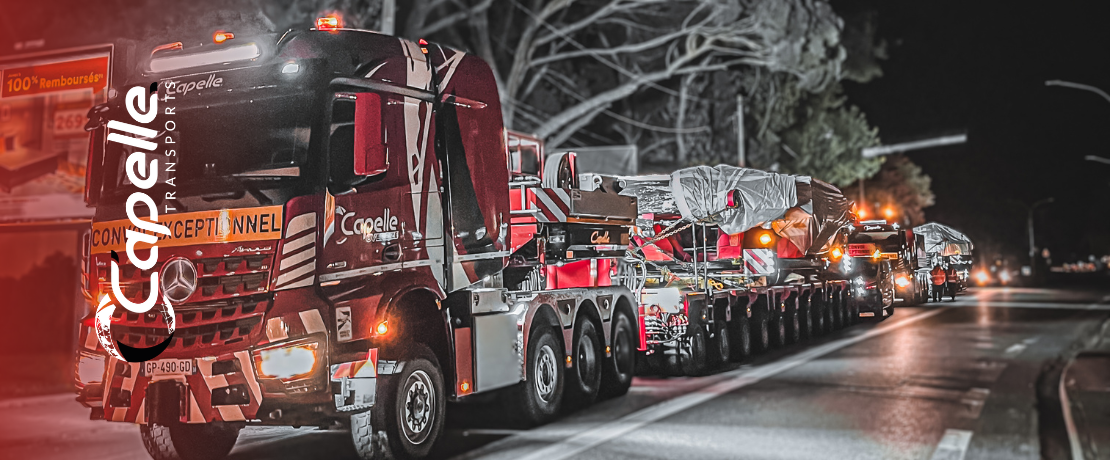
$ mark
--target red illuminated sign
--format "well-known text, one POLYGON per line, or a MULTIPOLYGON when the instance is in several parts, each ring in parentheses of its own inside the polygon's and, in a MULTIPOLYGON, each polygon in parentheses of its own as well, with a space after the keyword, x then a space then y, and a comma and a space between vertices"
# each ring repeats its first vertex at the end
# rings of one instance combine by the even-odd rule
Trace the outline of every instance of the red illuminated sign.
POLYGON ((90 88, 95 92, 106 87, 107 81, 109 57, 104 56, 91 58, 5 69, 2 72, 2 83, 0 83, 0 98, 40 94, 90 88))

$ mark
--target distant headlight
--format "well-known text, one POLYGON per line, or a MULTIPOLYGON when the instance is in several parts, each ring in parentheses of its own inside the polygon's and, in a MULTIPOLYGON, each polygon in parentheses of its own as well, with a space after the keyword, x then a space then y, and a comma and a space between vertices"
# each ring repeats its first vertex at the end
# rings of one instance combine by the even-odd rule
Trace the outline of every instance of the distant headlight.
POLYGON ((910 281, 904 276, 898 276, 895 281, 898 287, 903 287, 903 288, 909 285, 910 281))
POLYGON ((317 353, 318 347, 318 342, 308 342, 258 350, 254 352, 256 367, 259 377, 278 379, 285 381, 298 379, 306 377, 313 373, 318 359, 317 353))

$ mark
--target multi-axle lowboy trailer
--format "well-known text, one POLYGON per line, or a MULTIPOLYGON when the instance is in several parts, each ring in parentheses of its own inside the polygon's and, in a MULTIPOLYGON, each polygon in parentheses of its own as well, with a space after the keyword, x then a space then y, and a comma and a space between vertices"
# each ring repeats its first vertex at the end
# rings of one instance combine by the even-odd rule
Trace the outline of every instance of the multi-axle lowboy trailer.
POLYGON ((622 266, 622 279, 639 294, 641 314, 640 347, 647 372, 698 374, 714 365, 750 356, 753 348, 761 350, 782 346, 851 322, 858 316, 853 312, 848 282, 826 277, 826 257, 834 257, 831 244, 846 220, 849 204, 834 187, 804 178, 722 166, 715 168, 691 168, 666 176, 592 178, 593 185, 601 189, 618 189, 620 194, 637 197, 640 215, 629 256, 622 266))

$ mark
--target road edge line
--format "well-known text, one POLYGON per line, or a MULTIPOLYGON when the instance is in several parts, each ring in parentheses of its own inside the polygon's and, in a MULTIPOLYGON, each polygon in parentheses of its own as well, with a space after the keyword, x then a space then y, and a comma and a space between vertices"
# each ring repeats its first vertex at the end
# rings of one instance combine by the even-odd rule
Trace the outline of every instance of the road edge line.
POLYGON ((1066 387, 1066 379, 1071 366, 1074 360, 1069 360, 1062 371, 1058 387, 1059 395, 1063 416, 1068 437, 1072 460, 1084 460, 1083 450, 1076 425, 1073 418, 1070 402, 1066 387))

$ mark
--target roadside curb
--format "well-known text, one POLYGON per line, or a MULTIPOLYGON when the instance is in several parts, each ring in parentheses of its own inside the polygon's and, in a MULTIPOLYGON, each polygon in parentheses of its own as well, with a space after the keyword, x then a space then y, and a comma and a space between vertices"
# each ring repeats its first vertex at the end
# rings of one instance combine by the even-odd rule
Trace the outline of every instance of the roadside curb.
POLYGON ((1075 421, 1072 406, 1072 402, 1067 390, 1068 373, 1080 355, 1093 354, 1103 354, 1107 352, 1095 350, 1098 345, 1110 338, 1110 318, 1105 318, 1097 329, 1096 333, 1077 343, 1078 347, 1074 347, 1067 352, 1065 361, 1059 377, 1057 388, 1057 395, 1068 441, 1069 458, 1073 460, 1086 460, 1086 450, 1081 439, 1081 434, 1075 421))

